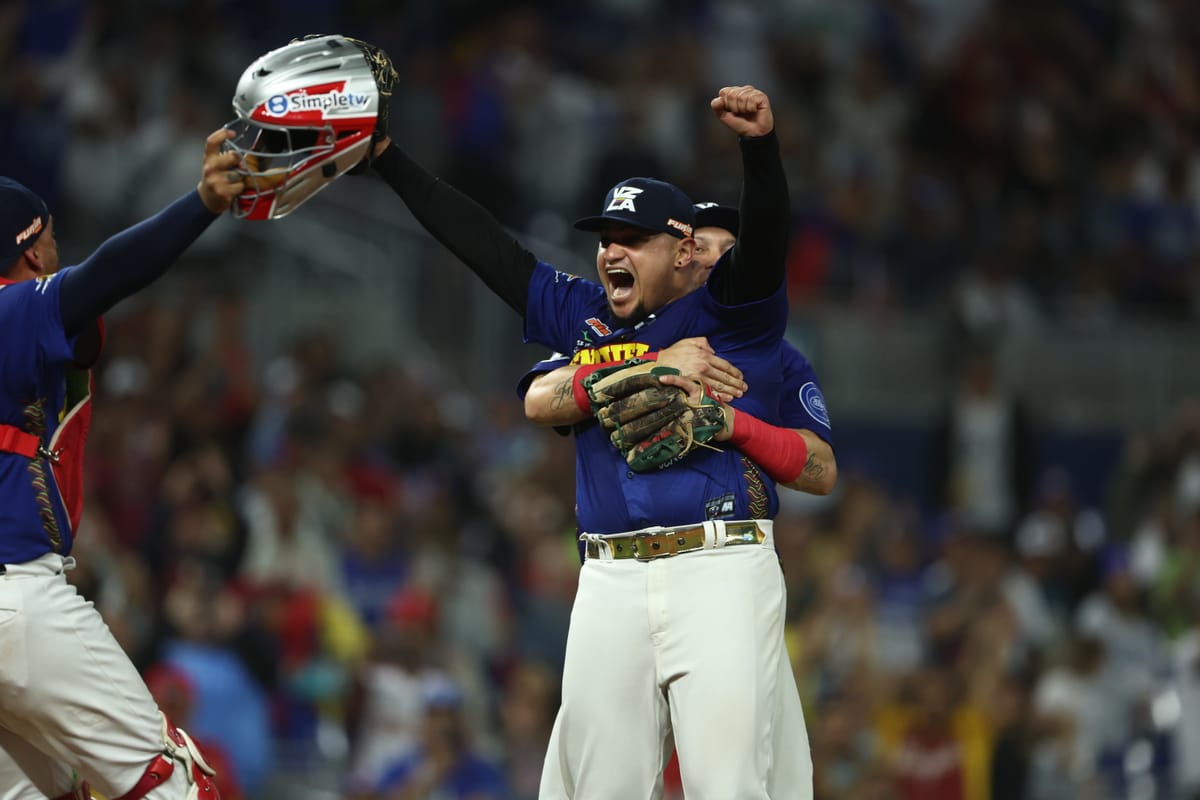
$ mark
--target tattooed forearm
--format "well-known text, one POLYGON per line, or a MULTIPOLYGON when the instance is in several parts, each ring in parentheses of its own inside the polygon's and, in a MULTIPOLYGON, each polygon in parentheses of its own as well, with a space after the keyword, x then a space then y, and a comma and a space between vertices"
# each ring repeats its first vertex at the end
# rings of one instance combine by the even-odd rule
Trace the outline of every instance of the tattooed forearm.
POLYGON ((554 389, 551 401, 551 410, 555 411, 559 410, 568 405, 574 405, 573 388, 573 377, 569 377, 557 385, 554 389))
POLYGON ((825 467, 817 458, 815 454, 809 453, 806 463, 802 471, 802 475, 808 479, 820 481, 825 475, 825 467))

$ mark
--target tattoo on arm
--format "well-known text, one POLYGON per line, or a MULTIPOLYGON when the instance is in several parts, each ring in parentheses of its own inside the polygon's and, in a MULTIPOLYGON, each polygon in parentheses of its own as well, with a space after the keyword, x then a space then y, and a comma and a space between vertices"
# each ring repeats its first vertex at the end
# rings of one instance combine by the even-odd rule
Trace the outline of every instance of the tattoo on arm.
POLYGON ((802 471, 802 475, 813 480, 820 480, 823 476, 825 472, 825 467, 818 460, 815 454, 809 453, 806 463, 802 471))
POLYGON ((555 411, 559 410, 568 404, 574 405, 573 388, 573 378, 567 378, 555 387, 551 400, 551 409, 555 411))

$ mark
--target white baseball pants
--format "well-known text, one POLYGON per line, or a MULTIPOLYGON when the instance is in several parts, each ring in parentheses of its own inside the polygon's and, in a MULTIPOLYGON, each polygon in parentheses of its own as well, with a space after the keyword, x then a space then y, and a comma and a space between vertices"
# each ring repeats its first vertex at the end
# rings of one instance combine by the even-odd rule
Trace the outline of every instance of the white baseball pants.
MULTIPOLYGON (((85 601, 63 575, 74 561, 51 553, 27 564, 6 565, 6 573, 0 576, 0 748, 9 759, 0 758, 0 800, 57 797, 71 790, 72 769, 106 797, 116 798, 129 791, 164 747, 161 715, 143 680, 90 601, 85 601), (10 788, 7 783, 15 765, 28 781, 10 788)), ((146 795, 151 800, 183 800, 189 786, 185 768, 177 767, 169 780, 146 795)))
POLYGON ((647 561, 588 559, 582 567, 566 647, 561 705, 551 736, 541 782, 539 800, 653 800, 662 796, 662 773, 673 733, 687 800, 809 800, 813 793, 807 735, 783 641, 785 592, 776 554, 769 538, 761 545, 726 546, 647 561))

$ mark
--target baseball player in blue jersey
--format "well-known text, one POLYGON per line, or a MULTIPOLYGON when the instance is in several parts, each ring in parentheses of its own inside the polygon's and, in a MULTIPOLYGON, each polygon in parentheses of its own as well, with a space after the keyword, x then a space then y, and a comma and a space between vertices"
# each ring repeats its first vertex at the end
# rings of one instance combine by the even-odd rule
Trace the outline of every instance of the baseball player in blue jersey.
POLYGON ((52 216, 41 198, 18 182, 0 177, 0 340, 5 343, 0 353, 0 782, 0 800, 90 797, 89 784, 111 800, 218 798, 208 767, 189 737, 161 715, 144 682, 91 603, 83 599, 63 575, 75 564, 70 554, 82 507, 82 460, 90 412, 91 371, 102 344, 101 314, 160 276, 246 187, 235 167, 238 155, 219 151, 230 133, 222 128, 206 138, 199 187, 150 218, 110 238, 80 264, 60 269, 52 216))
MULTIPOLYGON (((783 386, 780 396, 780 422, 791 431, 778 435, 798 435, 804 438, 809 456, 801 473, 785 486, 796 490, 822 495, 830 493, 836 482, 836 461, 833 454, 831 423, 816 373, 806 356, 785 340, 781 354, 783 386)), ((786 798, 811 798, 813 773, 807 729, 790 659, 785 649, 779 660, 779 695, 773 722, 773 756, 768 781, 768 796, 775 800, 786 798)), ((713 203, 695 205, 697 281, 705 281, 721 256, 733 246, 739 226, 738 209, 713 203)))
MULTIPOLYGON (((815 494, 829 494, 836 482, 836 462, 832 449, 831 427, 816 372, 805 356, 785 340, 781 356, 783 387, 780 398, 780 419, 791 432, 779 434, 805 437, 809 455, 803 471, 787 487, 815 494)), ((812 764, 805 721, 788 654, 781 650, 779 666, 779 695, 773 722, 773 756, 768 781, 769 798, 809 797, 812 780, 812 764)), ((715 353, 704 338, 683 340, 659 352, 656 361, 728 390, 717 392, 726 403, 747 389, 738 369, 715 353)), ((695 204, 695 286, 703 286, 721 256, 734 245, 739 225, 738 209, 713 203, 695 204)), ((557 354, 536 364, 521 380, 518 387, 529 419, 563 421, 563 381, 570 382, 577 367, 571 364, 571 357, 557 354)), ((555 428, 564 434, 571 429, 559 423, 555 428)), ((578 422, 587 418, 580 412, 578 422)))
MULTIPOLYGON (((554 269, 513 241, 489 213, 447 184, 430 175, 386 138, 375 151, 374 168, 403 199, 418 221, 472 269, 525 319, 525 338, 566 354, 586 353, 587 367, 659 350, 683 338, 701 337, 742 372, 750 390, 733 401, 733 446, 698 450, 666 469, 635 473, 598 423, 577 426, 577 510, 587 555, 580 576, 565 657, 562 703, 546 759, 541 798, 651 798, 660 788, 668 735, 673 731, 686 793, 691 800, 767 797, 783 635, 784 589, 772 544, 770 519, 777 507, 775 482, 791 482, 802 472, 808 456, 803 439, 778 427, 781 385, 780 350, 788 312, 783 276, 789 224, 788 195, 768 97, 752 86, 724 87, 710 103, 719 120, 739 136, 744 172, 739 239, 702 291, 693 290, 694 214, 690 199, 675 186, 648 178, 629 178, 611 189, 598 216, 578 221, 577 227, 598 233, 597 283, 554 269)), ((568 393, 579 399, 584 366, 568 393)), ((811 785, 795 790, 800 797, 811 794, 811 785)))
MULTIPOLYGON (((786 340, 782 343, 781 360, 783 383, 780 399, 780 422, 805 440, 808 458, 800 475, 785 485, 789 488, 814 494, 823 495, 830 493, 836 483, 836 461, 832 448, 832 429, 824 398, 816 372, 809 360, 786 340)), ((706 282, 721 258, 735 244, 739 223, 738 208, 707 202, 695 205, 696 229, 696 280, 700 283, 706 282)), ((704 371, 714 371, 720 379, 721 366, 709 364, 704 371)))

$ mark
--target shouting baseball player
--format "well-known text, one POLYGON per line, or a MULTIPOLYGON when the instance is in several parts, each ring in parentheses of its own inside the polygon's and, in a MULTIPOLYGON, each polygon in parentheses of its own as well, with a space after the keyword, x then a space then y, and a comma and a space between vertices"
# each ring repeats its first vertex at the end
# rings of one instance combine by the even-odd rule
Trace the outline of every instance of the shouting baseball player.
MULTIPOLYGON (((673 185, 649 178, 629 178, 611 189, 599 214, 576 224, 598 234, 598 284, 554 269, 513 241, 491 215, 457 190, 429 174, 386 138, 376 149, 375 169, 403 199, 416 218, 525 318, 525 337, 562 353, 589 353, 588 365, 578 368, 570 389, 582 415, 597 401, 587 381, 613 362, 664 348, 682 338, 703 336, 744 374, 750 390, 734 401, 738 446, 757 466, 732 447, 682 448, 687 457, 648 468, 642 456, 663 451, 653 447, 623 452, 614 446, 606 426, 597 421, 577 427, 577 507, 587 555, 573 609, 564 664, 563 697, 544 767, 541 798, 647 798, 660 786, 668 731, 673 730, 686 794, 692 799, 767 798, 774 706, 778 701, 784 606, 783 583, 772 545, 770 519, 777 506, 774 481, 792 481, 808 461, 802 437, 779 437, 780 348, 788 311, 783 279, 788 230, 788 194, 768 96, 752 86, 724 87, 710 103, 719 120, 740 137, 744 173, 740 238, 704 291, 693 292, 694 212, 687 196, 673 185)), ((702 429, 724 429, 706 408, 702 429)))
POLYGON ((90 414, 91 366, 99 355, 103 330, 99 317, 119 301, 156 280, 245 188, 235 154, 220 152, 231 132, 221 129, 206 138, 199 186, 154 216, 110 238, 80 264, 60 269, 53 217, 40 197, 19 183, 0 177, 0 339, 5 343, 0 358, 0 777, 0 800, 90 797, 88 784, 112 800, 217 798, 210 770, 189 737, 161 714, 140 676, 92 604, 79 595, 63 574, 75 564, 70 554, 82 507, 82 461, 90 414))
MULTIPOLYGON (((836 483, 836 461, 833 454, 830 423, 815 370, 805 356, 785 340, 781 356, 783 384, 780 400, 780 418, 791 431, 778 434, 803 436, 809 454, 804 468, 787 487, 814 494, 829 494, 836 483)), ((768 796, 774 800, 811 797, 812 765, 805 720, 787 651, 780 651, 779 695, 773 722, 773 754, 768 780, 768 796)), ((521 380, 517 391, 524 396, 526 414, 531 420, 554 426, 559 432, 570 432, 567 422, 584 423, 590 416, 582 413, 570 399, 570 386, 576 366, 570 357, 557 354, 536 364, 521 380)), ((699 376, 714 388, 722 401, 732 400, 747 388, 739 370, 712 350, 705 338, 685 339, 657 353, 656 363, 677 368, 681 373, 699 376)), ((695 226, 694 287, 702 287, 722 255, 734 245, 739 227, 738 209, 713 203, 695 204, 695 226)), ((665 376, 661 379, 668 383, 676 380, 665 376)))

